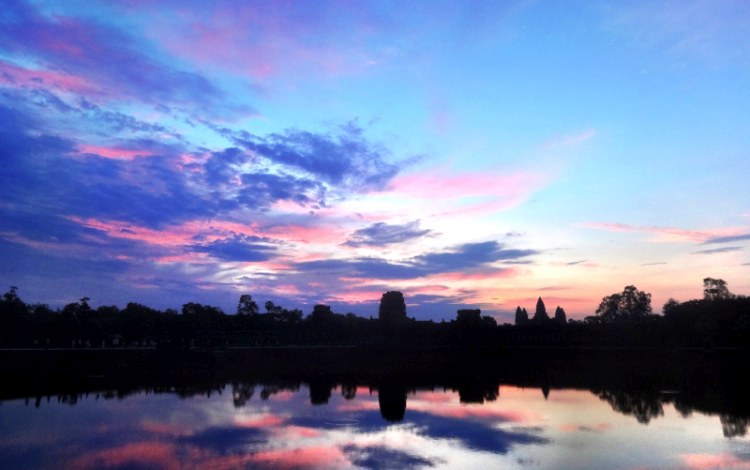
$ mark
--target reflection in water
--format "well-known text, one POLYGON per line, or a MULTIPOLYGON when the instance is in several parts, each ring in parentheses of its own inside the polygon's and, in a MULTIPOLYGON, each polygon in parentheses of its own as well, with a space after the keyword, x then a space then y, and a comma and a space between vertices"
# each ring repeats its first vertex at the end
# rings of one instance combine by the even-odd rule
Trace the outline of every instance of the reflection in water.
POLYGON ((384 383, 380 385, 378 392, 378 401, 381 415, 384 420, 391 422, 398 422, 403 420, 406 411, 407 395, 407 390, 403 385, 396 383, 384 383))
POLYGON ((639 423, 648 424, 652 419, 663 415, 664 411, 662 405, 662 400, 669 400, 669 396, 662 396, 658 392, 650 391, 637 391, 605 390, 603 391, 593 391, 593 393, 609 403, 613 410, 626 415, 631 415, 635 417, 639 423))
POLYGON ((742 417, 723 414, 720 415, 720 419, 724 436, 729 438, 733 437, 744 436, 747 434, 747 428, 750 421, 750 417, 742 417))
POLYGON ((640 369, 617 369, 609 363, 584 368, 559 362, 498 368, 495 374, 489 366, 467 367, 472 361, 458 360, 460 367, 427 373, 401 373, 383 369, 376 373, 331 370, 313 373, 277 367, 277 373, 217 370, 195 376, 165 373, 133 378, 90 376, 48 383, 37 379, 0 385, 0 468, 316 468, 407 468, 422 467, 469 468, 750 468, 750 441, 747 436, 750 406, 740 373, 709 373, 710 367, 679 370, 672 375, 640 369))
POLYGON ((457 386, 410 386, 393 379, 365 385, 326 376, 307 381, 281 380, 268 383, 236 380, 224 385, 146 388, 142 390, 91 392, 6 401, 0 408, 0 467, 5 468, 48 468, 62 466, 72 468, 180 468, 184 467, 241 468, 392 468, 486 466, 490 467, 587 468, 678 467, 719 468, 728 462, 741 469, 750 465, 743 457, 750 448, 746 439, 748 416, 723 412, 719 417, 723 436, 733 437, 735 454, 726 455, 721 435, 706 430, 706 420, 717 420, 699 413, 684 414, 689 394, 631 390, 574 390, 544 387, 522 388, 492 382, 466 381, 457 386), (646 447, 643 453, 621 453, 622 441, 646 447), (664 427, 643 426, 660 420, 669 424, 664 427), (670 406, 680 399, 682 411, 670 406), (681 432, 677 441, 670 435, 681 432))

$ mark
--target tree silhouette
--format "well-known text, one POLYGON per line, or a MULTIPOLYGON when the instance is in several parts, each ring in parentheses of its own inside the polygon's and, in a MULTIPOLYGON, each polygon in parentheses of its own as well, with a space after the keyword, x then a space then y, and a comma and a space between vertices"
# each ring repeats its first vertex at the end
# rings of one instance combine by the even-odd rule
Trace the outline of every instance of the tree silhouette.
POLYGON ((270 300, 265 302, 264 306, 267 314, 276 314, 281 312, 282 308, 283 307, 277 306, 270 300))
POLYGON ((741 437, 746 435, 748 426, 750 422, 750 418, 730 415, 731 414, 720 414, 720 420, 722 427, 723 435, 728 438, 741 437))
POLYGON ((333 317, 334 315, 332 311, 330 306, 322 304, 315 305, 311 314, 311 319, 314 321, 325 321, 333 317))
POLYGON ((665 316, 669 316, 674 310, 674 309, 680 305, 679 301, 673 298, 669 298, 665 303, 663 307, 662 306, 662 311, 665 316))
POLYGON ((259 313, 259 309, 257 303, 253 300, 251 295, 245 294, 240 297, 236 312, 238 316, 239 315, 256 315, 259 313))
POLYGON ((608 402, 614 411, 627 415, 631 415, 635 417, 640 424, 647 424, 654 418, 663 416, 664 412, 661 399, 658 392, 648 391, 603 390, 601 391, 591 390, 599 398, 608 402))
POLYGON ((733 298, 733 295, 729 291, 726 282, 722 279, 716 279, 708 277, 703 279, 704 291, 704 300, 716 300, 733 298))
POLYGON ((638 290, 633 284, 625 287, 622 293, 617 293, 604 297, 596 311, 596 313, 600 320, 606 323, 619 321, 640 320, 645 318, 652 313, 651 304, 651 294, 638 290))

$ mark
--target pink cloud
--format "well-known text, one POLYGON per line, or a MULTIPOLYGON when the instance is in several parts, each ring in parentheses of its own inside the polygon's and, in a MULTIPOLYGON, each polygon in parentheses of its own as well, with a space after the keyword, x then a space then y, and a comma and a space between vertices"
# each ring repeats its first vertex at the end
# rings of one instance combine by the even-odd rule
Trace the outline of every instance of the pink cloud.
POLYGON ((525 172, 502 174, 491 171, 453 174, 441 173, 410 174, 398 177, 391 183, 391 189, 396 193, 429 201, 433 206, 437 201, 441 201, 440 207, 448 207, 441 213, 446 216, 457 215, 482 215, 508 210, 521 204, 535 191, 545 184, 549 179, 548 175, 525 172))
POLYGON ((647 233, 655 235, 652 241, 657 242, 690 242, 701 243, 717 237, 734 236, 741 235, 746 232, 747 227, 737 227, 703 230, 690 230, 671 227, 649 226, 637 226, 619 223, 608 223, 589 222, 580 225, 587 228, 615 232, 624 232, 647 233))
POLYGON ((297 394, 297 392, 296 392, 285 390, 286 391, 281 391, 272 395, 273 402, 274 401, 285 402, 289 401, 294 398, 297 394))
POLYGON ((345 231, 338 227, 332 227, 323 225, 318 226, 285 225, 287 226, 275 226, 264 229, 264 233, 283 240, 306 243, 338 243, 344 240, 346 235, 345 231))
POLYGON ((135 464, 144 467, 154 467, 168 469, 181 469, 175 446, 171 444, 154 442, 142 442, 129 444, 119 447, 92 452, 88 452, 82 456, 75 459, 67 465, 68 468, 79 469, 112 468, 135 464))
POLYGON ((238 416, 234 416, 234 425, 245 428, 257 428, 278 426, 284 422, 284 418, 276 415, 267 414, 265 415, 248 417, 238 416))
POLYGON ((22 86, 41 89, 55 89, 68 92, 72 92, 89 95, 99 94, 99 90, 92 84, 84 78, 77 76, 59 72, 44 70, 35 70, 18 67, 4 61, 0 61, 0 84, 15 86, 22 86))
POLYGON ((187 465, 198 468, 224 469, 245 468, 256 465, 271 466, 275 468, 349 468, 351 464, 342 450, 334 446, 314 446, 286 449, 276 449, 257 452, 258 453, 221 456, 209 451, 191 447, 180 449, 173 443, 134 443, 112 448, 87 453, 65 464, 66 468, 79 469, 118 468, 129 466, 169 469, 180 469, 187 465))
POLYGON ((493 406, 486 405, 468 405, 456 403, 452 405, 448 405, 444 403, 416 399, 408 401, 408 409, 412 410, 425 412, 438 416, 464 419, 468 418, 483 419, 497 419, 517 423, 530 423, 539 422, 543 416, 534 413, 515 410, 507 410, 499 409, 493 406))
POLYGON ((442 273, 428 276, 425 278, 435 282, 446 283, 458 281, 474 281, 491 280, 516 277, 520 272, 514 268, 504 268, 502 269, 490 269, 479 272, 468 273, 460 272, 454 272, 442 273))
POLYGON ((124 222, 116 221, 99 220, 92 218, 85 219, 73 216, 67 218, 82 225, 106 233, 109 237, 136 240, 153 245, 164 246, 179 246, 192 243, 192 237, 202 229, 201 224, 191 223, 186 223, 169 229, 161 230, 156 230, 138 226, 124 222))
POLYGON ((356 46, 370 29, 356 8, 347 8, 326 12, 319 8, 309 8, 299 3, 270 2, 227 6, 214 4, 209 7, 193 11, 180 10, 177 17, 179 22, 169 27, 167 22, 159 22, 159 28, 150 31, 168 50, 205 68, 218 68, 256 80, 262 80, 281 74, 304 70, 306 78, 313 74, 328 76, 356 73, 369 67, 375 63, 367 55, 360 53, 356 46), (341 31, 342 26, 351 25, 347 40, 328 41, 322 32, 341 31))
POLYGON ((263 451, 258 452, 247 457, 247 462, 268 465, 272 465, 279 468, 326 468, 349 467, 351 464, 342 450, 334 446, 313 446, 291 449, 283 449, 263 451))
POLYGON ((456 398, 455 394, 444 392, 420 392, 416 395, 415 399, 432 403, 446 403, 455 402, 456 398))
MULTIPOLYGON (((293 225, 287 226, 277 226, 261 229, 258 224, 254 223, 245 224, 231 221, 211 220, 194 220, 171 226, 158 230, 132 224, 127 222, 70 216, 68 219, 82 225, 106 233, 109 237, 136 240, 153 245, 169 247, 185 246, 195 243, 195 235, 201 235, 204 242, 210 242, 224 239, 234 235, 239 235, 263 237, 272 237, 277 240, 308 243, 309 242, 324 243, 341 240, 342 232, 321 227, 306 227, 293 225)), ((277 267, 286 267, 284 264, 277 267)))
POLYGON ((112 147, 88 145, 79 145, 78 148, 80 153, 87 154, 92 154, 109 159, 122 160, 132 160, 139 157, 146 157, 151 156, 154 154, 147 150, 143 150, 127 149, 112 147))
POLYGON ((365 303, 379 300, 382 295, 382 290, 372 290, 370 291, 355 291, 336 294, 331 296, 328 300, 332 300, 349 303, 365 303))
POLYGON ((321 431, 313 428, 291 425, 274 430, 274 434, 277 439, 281 439, 287 441, 291 441, 299 439, 307 439, 319 437, 322 435, 321 431))
MULTIPOLYGON (((541 415, 525 411, 500 409, 495 406, 486 405, 469 405, 458 403, 456 394, 448 392, 444 393, 420 393, 415 397, 408 398, 407 409, 428 413, 436 416, 465 419, 474 419, 499 420, 517 423, 531 423, 538 422, 542 419, 541 415)), ((379 409, 379 403, 375 401, 357 401, 355 402, 346 402, 338 405, 337 410, 342 411, 370 411, 379 409)))
POLYGON ((408 293, 409 296, 413 295, 422 294, 438 294, 444 293, 451 290, 451 288, 447 286, 438 284, 432 284, 428 285, 423 285, 411 287, 405 289, 408 293))
POLYGON ((750 461, 746 460, 742 460, 733 455, 729 454, 685 454, 680 456, 687 468, 694 470, 713 470, 750 469, 750 461))
MULTIPOLYGON (((277 294, 282 295, 292 296, 299 295, 301 292, 298 286, 291 284, 285 284, 283 285, 274 285, 270 286, 272 291, 277 294)), ((259 265, 256 262, 255 265, 259 265)))

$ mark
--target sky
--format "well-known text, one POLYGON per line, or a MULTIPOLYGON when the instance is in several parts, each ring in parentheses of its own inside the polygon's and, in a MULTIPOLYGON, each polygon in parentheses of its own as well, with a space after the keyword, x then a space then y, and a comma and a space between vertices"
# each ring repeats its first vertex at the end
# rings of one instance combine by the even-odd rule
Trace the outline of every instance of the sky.
POLYGON ((157 308, 177 308, 188 301, 212 304, 232 313, 242 293, 309 313, 315 303, 330 304, 336 312, 376 315, 381 293, 397 289, 405 294, 408 315, 420 319, 451 319, 458 308, 477 308, 505 323, 518 305, 532 311, 540 295, 550 311, 560 304, 572 319, 592 315, 602 298, 632 285, 651 294, 655 313, 670 296, 682 301, 701 297, 703 277, 723 278, 733 293, 750 294, 750 4, 744 1, 416 1, 412 2, 362 1, 5 1, 0 13, 0 286, 18 286, 22 300, 60 306, 86 296, 94 306, 137 302, 157 308))

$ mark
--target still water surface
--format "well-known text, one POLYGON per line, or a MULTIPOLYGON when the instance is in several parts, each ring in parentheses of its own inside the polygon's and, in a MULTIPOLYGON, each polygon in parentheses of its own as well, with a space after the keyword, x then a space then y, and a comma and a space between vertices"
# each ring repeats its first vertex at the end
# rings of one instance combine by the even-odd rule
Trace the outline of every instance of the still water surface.
POLYGON ((140 391, 120 397, 102 393, 9 400, 0 403, 0 468, 217 468, 531 468, 540 469, 731 468, 750 469, 750 440, 746 435, 746 422, 726 415, 700 413, 679 407, 679 392, 663 391, 646 399, 615 392, 563 389, 524 388, 502 385, 470 396, 445 388, 406 389, 392 384, 378 388, 352 385, 311 386, 305 383, 264 385, 234 383, 198 394, 140 391))

